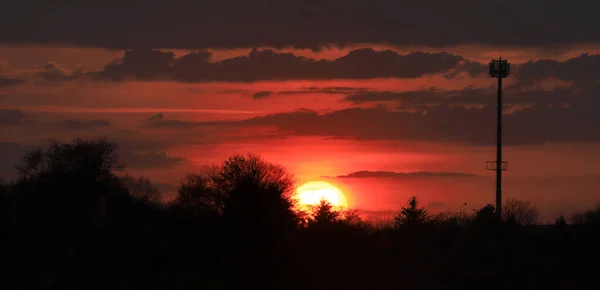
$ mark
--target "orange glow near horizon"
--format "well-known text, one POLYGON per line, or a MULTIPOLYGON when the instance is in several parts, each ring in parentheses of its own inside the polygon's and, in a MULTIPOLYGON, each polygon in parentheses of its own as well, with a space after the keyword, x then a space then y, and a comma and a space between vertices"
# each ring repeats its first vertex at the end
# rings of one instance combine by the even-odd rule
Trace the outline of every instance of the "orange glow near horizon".
POLYGON ((333 206, 337 208, 346 209, 348 208, 347 200, 343 192, 333 185, 327 182, 321 181, 311 181, 299 186, 296 190, 295 198, 298 200, 300 207, 306 207, 319 204, 322 199, 324 199, 329 202, 333 206))

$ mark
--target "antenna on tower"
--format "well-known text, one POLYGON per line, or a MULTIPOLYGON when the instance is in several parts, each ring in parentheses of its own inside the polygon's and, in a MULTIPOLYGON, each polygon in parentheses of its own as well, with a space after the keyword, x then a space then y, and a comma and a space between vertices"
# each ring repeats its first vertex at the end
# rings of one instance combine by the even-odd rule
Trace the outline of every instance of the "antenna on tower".
POLYGON ((497 96, 498 100, 497 111, 497 148, 496 161, 486 161, 486 169, 496 171, 496 214, 498 218, 501 218, 502 212, 502 171, 508 170, 508 165, 507 161, 502 161, 502 116, 503 112, 502 91, 502 79, 508 77, 510 74, 510 64, 507 60, 503 60, 500 55, 499 59, 492 60, 489 65, 489 72, 490 76, 498 79, 498 87, 497 96))

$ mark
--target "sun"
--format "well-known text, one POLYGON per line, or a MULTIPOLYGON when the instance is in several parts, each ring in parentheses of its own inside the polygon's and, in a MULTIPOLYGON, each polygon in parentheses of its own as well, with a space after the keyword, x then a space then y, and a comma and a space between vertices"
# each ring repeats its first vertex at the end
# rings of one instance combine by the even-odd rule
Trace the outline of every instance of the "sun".
POLYGON ((325 199, 335 207, 340 207, 347 210, 348 206, 347 200, 343 192, 333 185, 327 182, 321 181, 312 181, 304 184, 298 187, 294 196, 298 201, 298 205, 302 207, 306 207, 311 205, 315 205, 319 204, 322 199, 325 199))

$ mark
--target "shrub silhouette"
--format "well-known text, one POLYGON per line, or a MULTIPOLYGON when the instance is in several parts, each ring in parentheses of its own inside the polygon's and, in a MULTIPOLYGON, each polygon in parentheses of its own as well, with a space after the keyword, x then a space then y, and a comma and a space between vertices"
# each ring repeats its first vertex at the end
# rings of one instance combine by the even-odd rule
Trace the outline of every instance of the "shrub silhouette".
POLYGON ((522 200, 518 200, 511 198, 504 201, 502 208, 503 213, 502 216, 505 220, 515 223, 519 225, 532 225, 538 223, 539 217, 539 213, 536 207, 530 201, 522 200))
POLYGON ((556 227, 563 228, 567 226, 567 222, 563 215, 561 214, 559 218, 556 219, 555 224, 556 227))

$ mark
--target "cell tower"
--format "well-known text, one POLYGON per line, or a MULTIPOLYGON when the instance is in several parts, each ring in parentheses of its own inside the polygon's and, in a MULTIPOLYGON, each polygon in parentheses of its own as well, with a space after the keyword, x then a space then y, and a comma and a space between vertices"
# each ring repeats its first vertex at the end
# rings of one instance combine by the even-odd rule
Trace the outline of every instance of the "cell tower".
POLYGON ((506 60, 501 58, 492 60, 489 65, 489 72, 490 76, 498 79, 497 98, 497 150, 496 161, 486 161, 486 169, 496 171, 496 214, 498 218, 501 218, 502 210, 502 171, 508 170, 508 165, 507 161, 502 161, 502 115, 503 111, 502 92, 502 79, 508 77, 510 73, 510 63, 506 60))

